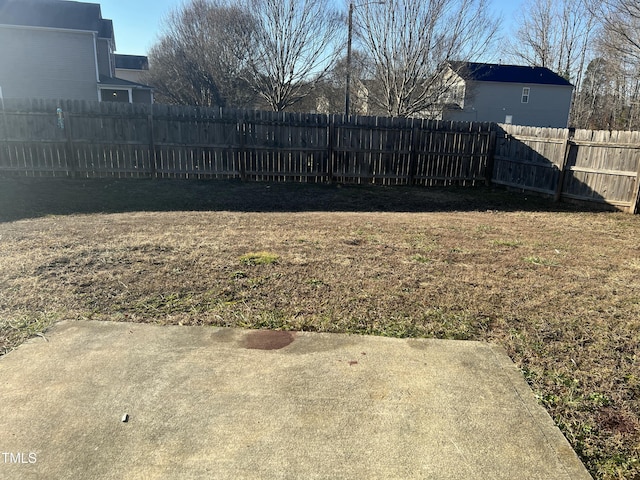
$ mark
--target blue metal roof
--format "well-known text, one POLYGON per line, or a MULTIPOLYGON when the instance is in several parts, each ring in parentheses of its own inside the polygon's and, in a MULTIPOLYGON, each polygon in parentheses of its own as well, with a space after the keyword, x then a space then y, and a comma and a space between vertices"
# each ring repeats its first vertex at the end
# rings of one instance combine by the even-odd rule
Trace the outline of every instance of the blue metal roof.
POLYGON ((449 64, 453 70, 457 72, 460 76, 467 80, 491 82, 505 82, 512 83, 572 86, 572 84, 564 78, 545 67, 536 67, 513 65, 507 65, 465 62, 451 61, 449 64))

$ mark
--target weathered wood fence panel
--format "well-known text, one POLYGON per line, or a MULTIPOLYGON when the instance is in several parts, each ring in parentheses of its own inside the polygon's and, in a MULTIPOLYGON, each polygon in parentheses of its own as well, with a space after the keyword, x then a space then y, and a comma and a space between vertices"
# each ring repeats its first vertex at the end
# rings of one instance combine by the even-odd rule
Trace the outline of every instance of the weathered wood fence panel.
POLYGON ((471 185, 487 181, 487 166, 491 151, 490 141, 492 134, 492 124, 439 121, 413 118, 351 117, 338 116, 331 119, 336 131, 332 149, 334 156, 333 176, 338 181, 346 183, 379 183, 387 185, 471 185))
POLYGON ((555 194, 563 164, 565 148, 569 133, 568 129, 555 129, 508 125, 498 125, 492 182, 497 184, 529 190, 551 195, 555 194))
POLYGON ((67 139, 69 155, 67 165, 78 175, 90 177, 141 177, 148 176, 152 170, 150 154, 148 143, 141 143, 140 139, 149 137, 150 129, 145 109, 135 106, 127 111, 115 104, 107 105, 98 111, 81 102, 71 110, 62 112, 65 124, 63 129, 67 139))
POLYGON ((635 210, 639 186, 640 160, 640 132, 616 131, 598 131, 576 130, 574 136, 570 139, 562 191, 562 197, 602 202, 628 210, 635 210))
POLYGON ((431 121, 416 119, 287 113, 136 104, 36 101, 6 101, 2 138, 6 152, 0 151, 0 173, 19 175, 56 175, 96 177, 239 178, 244 180, 360 183, 437 185, 468 184, 488 181, 487 162, 490 156, 491 125, 431 121), (62 111, 60 119, 56 111, 59 107, 62 111))
POLYGON ((488 168, 489 159, 493 154, 492 138, 495 134, 493 125, 486 123, 473 123, 440 121, 421 119, 419 128, 415 132, 417 136, 416 146, 417 156, 414 183, 427 186, 468 185, 475 185, 481 180, 488 182, 491 176, 491 172, 488 168))
POLYGON ((335 134, 332 140, 333 169, 332 174, 334 180, 343 183, 378 183, 388 185, 410 184, 409 163, 409 157, 411 153, 411 128, 409 119, 376 117, 356 117, 332 116, 335 134))
POLYGON ((541 128, 506 125, 498 125, 494 167, 492 181, 497 184, 553 195, 557 199, 561 198, 609 204, 632 213, 637 212, 640 187, 640 132, 578 130, 541 128))
POLYGON ((152 109, 148 107, 148 121, 151 125, 150 132, 149 149, 152 160, 152 176, 163 178, 234 178, 240 175, 235 155, 240 136, 239 126, 235 117, 226 115, 218 109, 189 108, 161 105, 154 105, 152 109))
POLYGON ((329 168, 327 144, 327 116, 307 114, 247 111, 239 114, 241 120, 242 136, 239 147, 241 167, 243 178, 250 180, 271 181, 326 182, 329 178, 329 168))
POLYGON ((92 177, 203 178, 236 178, 261 181, 332 182, 361 184, 444 186, 493 183, 568 199, 602 202, 633 212, 637 210, 640 187, 640 132, 602 132, 418 119, 289 113, 176 106, 32 100, 6 100, 0 119, 0 175, 92 177))
POLYGON ((67 165, 68 153, 65 149, 66 139, 63 131, 57 127, 55 109, 53 113, 53 122, 51 113, 38 113, 43 110, 36 107, 36 112, 28 115, 3 110, 0 127, 2 131, 0 150, 3 160, 0 164, 0 173, 16 172, 32 176, 53 176, 66 175, 69 169, 67 165))

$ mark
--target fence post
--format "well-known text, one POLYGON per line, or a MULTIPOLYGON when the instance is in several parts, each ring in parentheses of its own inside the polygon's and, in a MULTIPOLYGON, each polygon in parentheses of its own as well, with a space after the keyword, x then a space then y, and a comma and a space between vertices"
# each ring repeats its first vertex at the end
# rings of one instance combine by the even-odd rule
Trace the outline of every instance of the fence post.
POLYGON ((419 134, 420 130, 418 125, 415 124, 419 121, 414 118, 411 121, 412 125, 411 136, 411 151, 409 159, 408 174, 408 185, 413 186, 415 183, 415 177, 417 173, 418 165, 418 156, 419 138, 419 134))
POLYGON ((12 166, 11 157, 11 149, 9 143, 9 131, 6 113, 5 108, 4 100, 1 87, 0 88, 0 103, 2 108, 3 126, 3 134, 4 142, 6 147, 8 167, 12 166))
POLYGON ((12 165, 11 156, 11 148, 9 142, 9 133, 8 124, 7 120, 6 113, 3 105, 3 135, 4 141, 7 157, 7 167, 10 167, 12 165))
POLYGON ((568 129, 566 136, 561 164, 559 168, 558 182, 556 188, 554 195, 554 202, 558 202, 560 200, 565 176, 565 170, 568 160, 572 144, 571 140, 573 136, 575 129, 568 129))
POLYGON ((335 155, 334 152, 335 130, 335 125, 334 121, 335 115, 331 114, 327 114, 327 119, 328 117, 327 146, 328 159, 327 163, 328 175, 328 180, 330 184, 334 183, 334 160, 335 155))
POLYGON ((635 214, 640 213, 640 161, 639 159, 637 169, 636 180, 634 190, 634 195, 630 204, 628 213, 635 214))
POLYGON ((489 142, 487 148, 487 162, 485 168, 485 180, 486 186, 490 186, 492 182, 494 171, 495 158, 497 147, 497 133, 496 128, 498 124, 492 123, 490 128, 489 137, 489 142))
POLYGON ((237 124, 237 129, 239 136, 239 140, 238 157, 238 166, 241 179, 242 183, 246 181, 246 153, 245 149, 246 139, 246 122, 240 120, 237 124))
POLYGON ((67 108, 66 112, 61 109, 61 115, 63 119, 62 127, 64 131, 66 140, 65 145, 66 155, 67 159, 68 175, 73 178, 78 177, 78 162, 74 151, 71 127, 71 116, 68 112, 69 102, 65 106, 61 105, 61 108, 67 108))
POLYGON ((149 138, 149 156, 151 172, 151 178, 157 179, 157 160, 155 147, 154 134, 153 104, 152 104, 150 113, 147 117, 148 122, 149 138))

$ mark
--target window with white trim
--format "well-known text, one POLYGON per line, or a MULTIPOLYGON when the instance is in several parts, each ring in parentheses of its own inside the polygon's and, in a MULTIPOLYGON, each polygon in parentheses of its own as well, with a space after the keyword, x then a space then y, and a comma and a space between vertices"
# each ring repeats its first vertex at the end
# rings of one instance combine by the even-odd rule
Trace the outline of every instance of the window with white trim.
POLYGON ((529 103, 530 92, 530 88, 528 87, 523 87, 522 94, 521 103, 529 103))

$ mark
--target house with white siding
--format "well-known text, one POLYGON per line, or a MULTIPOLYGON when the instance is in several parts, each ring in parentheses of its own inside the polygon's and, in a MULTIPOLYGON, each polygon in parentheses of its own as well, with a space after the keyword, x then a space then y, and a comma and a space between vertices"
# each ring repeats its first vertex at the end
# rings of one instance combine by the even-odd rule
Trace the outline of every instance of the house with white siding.
POLYGON ((545 127, 566 128, 568 124, 574 86, 567 80, 546 68, 525 66, 462 62, 450 62, 446 74, 452 87, 443 103, 442 119, 446 120, 476 122, 490 122, 545 127))
POLYGON ((74 99, 92 101, 107 101, 153 103, 152 87, 116 76, 114 31, 112 20, 102 18, 100 4, 58 0, 0 0, 0 87, 4 98, 74 99))

